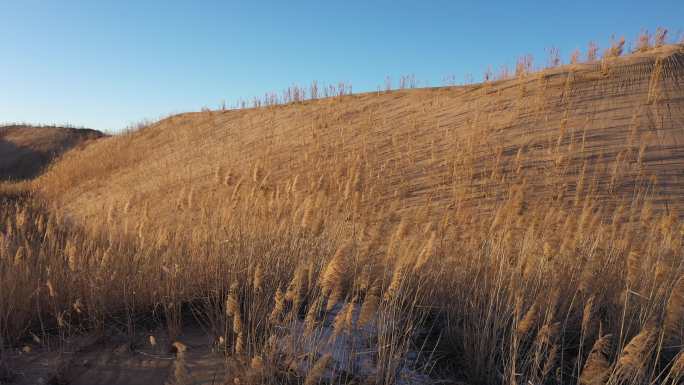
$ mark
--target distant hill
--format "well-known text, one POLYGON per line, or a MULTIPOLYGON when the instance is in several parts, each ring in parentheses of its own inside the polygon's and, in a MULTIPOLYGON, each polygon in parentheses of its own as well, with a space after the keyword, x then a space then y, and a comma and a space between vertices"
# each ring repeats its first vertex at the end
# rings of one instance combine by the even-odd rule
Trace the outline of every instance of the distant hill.
POLYGON ((0 180, 18 180, 29 179, 39 175, 52 160, 66 151, 87 141, 103 137, 103 133, 90 129, 53 126, 35 126, 23 125, 10 125, 0 126, 0 180))

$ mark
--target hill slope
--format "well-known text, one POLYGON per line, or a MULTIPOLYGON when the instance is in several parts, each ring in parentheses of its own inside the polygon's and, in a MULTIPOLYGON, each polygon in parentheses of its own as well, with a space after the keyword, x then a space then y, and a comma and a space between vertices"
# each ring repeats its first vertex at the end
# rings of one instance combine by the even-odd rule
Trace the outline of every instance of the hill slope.
POLYGON ((53 159, 69 149, 74 147, 88 140, 99 138, 104 135, 100 132, 94 130, 52 126, 6 125, 8 126, 0 126, 0 180, 12 180, 27 179, 37 176, 53 159))
POLYGON ((105 139, 67 156, 38 183, 42 193, 63 204, 71 213, 85 217, 100 217, 104 210, 124 212, 126 216, 152 216, 157 226, 201 214, 191 211, 176 215, 182 202, 202 202, 202 207, 220 207, 238 182, 247 193, 253 185, 262 191, 307 190, 317 184, 329 192, 348 196, 350 182, 359 193, 358 203, 369 208, 378 207, 398 196, 401 210, 429 205, 435 214, 448 207, 474 213, 487 213, 506 198, 516 195, 522 209, 553 203, 557 207, 572 207, 588 196, 609 213, 619 203, 636 209, 647 199, 653 208, 674 210, 681 215, 684 202, 684 46, 669 46, 644 53, 587 64, 569 65, 512 79, 467 86, 370 93, 255 109, 178 114, 133 134, 105 139))

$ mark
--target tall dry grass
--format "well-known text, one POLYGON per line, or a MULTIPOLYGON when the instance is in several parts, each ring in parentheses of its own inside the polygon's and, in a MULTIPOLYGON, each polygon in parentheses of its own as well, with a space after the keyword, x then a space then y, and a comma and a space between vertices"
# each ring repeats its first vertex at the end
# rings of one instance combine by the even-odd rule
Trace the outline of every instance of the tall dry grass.
MULTIPOLYGON (((540 204, 521 213, 515 197, 502 203, 495 216, 481 219, 446 211, 440 222, 425 222, 425 209, 399 215, 389 208, 354 216, 355 194, 337 194, 322 187, 304 191, 260 189, 255 181, 244 181, 243 193, 228 199, 220 210, 212 211, 199 200, 187 208, 204 212, 200 222, 193 226, 147 232, 145 219, 128 224, 120 235, 109 232, 106 218, 98 229, 83 229, 28 197, 6 198, 2 203, 0 262, 0 325, 4 349, 18 344, 28 335, 56 345, 73 334, 103 332, 111 324, 124 325, 131 336, 148 322, 165 324, 172 340, 181 333, 190 311, 231 357, 267 362, 268 376, 258 376, 259 382, 282 383, 298 382, 313 383, 321 379, 346 383, 356 376, 353 356, 348 363, 330 359, 328 348, 341 338, 344 344, 365 333, 373 336, 372 350, 352 354, 372 354, 374 382, 394 383, 407 365, 437 378, 460 378, 472 383, 650 383, 674 380, 681 357, 683 313, 682 224, 672 215, 645 216, 640 212, 623 213, 620 208, 609 218, 589 200, 577 203, 577 210, 540 204)), ((243 382, 255 376, 252 369, 245 368, 243 382)))
MULTIPOLYGON (((146 161, 144 153, 124 151, 143 135, 162 135, 152 128, 99 142, 98 164, 85 168, 81 152, 70 154, 33 186, 6 187, 0 213, 0 355, 31 338, 59 351, 71 336, 119 328, 131 337, 156 324, 165 327, 177 354, 173 369, 178 382, 186 381, 184 348, 175 341, 187 328, 199 325, 213 337, 217 349, 226 354, 226 383, 269 384, 457 382, 476 384, 626 384, 680 383, 683 373, 684 277, 683 225, 674 209, 663 209, 645 170, 638 137, 625 137, 619 154, 609 161, 597 156, 594 163, 574 164, 570 160, 582 154, 584 139, 566 134, 566 122, 544 148, 552 162, 537 170, 538 159, 526 159, 522 148, 513 156, 498 147, 483 161, 467 143, 459 142, 460 152, 411 151, 411 141, 391 138, 385 150, 394 156, 379 169, 367 146, 347 147, 345 155, 328 162, 312 162, 308 152, 292 156, 310 167, 306 173, 283 175, 266 152, 229 170, 218 166, 164 196, 175 204, 173 213, 153 212, 154 197, 137 196, 120 205, 100 206, 97 217, 79 218, 55 203, 74 185, 96 185, 104 178, 125 173, 146 161), (417 165, 449 170, 432 187, 448 198, 417 200, 405 170, 417 165), (480 205, 465 205, 464 182, 478 183, 468 194, 484 202, 480 205), (547 187, 543 196, 527 178, 540 175, 547 187), (559 179, 571 175, 571 184, 559 184, 559 179)), ((521 61, 519 77, 527 76, 532 59, 521 61)), ((314 137, 311 148, 324 147, 321 136, 314 137)), ((618 41, 609 55, 620 55, 623 44, 618 41)), ((169 165, 161 167, 171 175, 179 172, 169 165)))

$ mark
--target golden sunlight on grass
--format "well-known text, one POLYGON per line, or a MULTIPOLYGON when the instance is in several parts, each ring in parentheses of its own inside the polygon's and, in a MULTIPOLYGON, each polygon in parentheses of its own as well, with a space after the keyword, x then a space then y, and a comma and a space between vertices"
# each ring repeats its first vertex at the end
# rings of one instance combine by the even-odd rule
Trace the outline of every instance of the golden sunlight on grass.
POLYGON ((55 378, 66 383, 85 383, 108 376, 104 358, 74 341, 92 335, 102 347, 119 340, 116 365, 140 369, 136 354, 154 375, 144 383, 308 384, 457 384, 679 384, 684 376, 684 225, 681 221, 684 207, 684 51, 682 46, 640 46, 637 53, 624 57, 618 40, 602 60, 567 65, 475 85, 348 95, 250 109, 179 114, 125 135, 111 136, 68 152, 37 180, 10 194, 8 184, 0 215, 0 330, 3 361, 0 377, 15 377, 30 350, 48 346, 63 362, 55 378))

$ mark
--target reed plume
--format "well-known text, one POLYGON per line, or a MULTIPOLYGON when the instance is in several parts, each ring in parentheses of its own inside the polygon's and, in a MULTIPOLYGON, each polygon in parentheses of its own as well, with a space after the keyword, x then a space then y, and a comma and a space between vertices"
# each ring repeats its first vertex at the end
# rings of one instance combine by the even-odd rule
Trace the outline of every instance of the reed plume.
POLYGON ((609 359, 609 353, 612 336, 608 334, 603 336, 596 340, 585 363, 581 373, 580 380, 580 385, 603 385, 610 374, 611 366, 609 359))
POLYGON ((663 325, 664 333, 664 340, 667 347, 681 347, 684 342, 684 337, 682 334, 684 330, 684 276, 678 279, 673 289, 667 304, 663 325))
POLYGON ((390 283, 384 295, 384 301, 390 301, 398 296, 398 294, 404 281, 405 272, 406 268, 404 264, 400 261, 396 266, 392 275, 390 283))
POLYGON ((430 259, 434 252, 435 243, 436 239, 436 232, 432 231, 429 238, 427 242, 421 251, 415 263, 414 268, 414 273, 420 271, 430 259))
POLYGON ((679 384, 682 379, 684 379, 684 349, 680 349, 680 351, 674 359, 668 375, 668 378, 672 380, 671 384, 679 384))
POLYGON ((253 289, 255 293, 256 294, 260 294, 263 290, 263 271, 260 263, 258 263, 254 271, 253 282, 253 289))
POLYGON ((641 260, 640 254, 635 249, 629 252, 627 260, 627 281, 630 288, 636 287, 639 280, 641 268, 640 269, 641 260))
POLYGON ((275 294, 274 305, 269 317, 269 321, 273 323, 278 323, 285 309, 285 296, 280 287, 278 287, 275 294))
POLYGON ((583 308, 581 326, 581 330, 583 335, 587 335, 592 331, 591 325, 593 317, 593 311, 595 296, 591 296, 586 302, 583 308))
POLYGON ((294 319, 298 316, 302 302, 303 302, 307 292, 308 276, 307 268, 302 264, 300 264, 295 273, 286 291, 285 299, 292 302, 292 308, 291 313, 294 319))
POLYGON ((516 329, 516 333, 520 336, 524 336, 528 334, 532 328, 536 326, 538 320, 539 314, 539 305, 535 302, 528 310, 525 314, 523 318, 520 320, 516 329))
POLYGON ((331 342, 341 334, 347 327, 347 313, 353 310, 353 306, 354 306, 352 302, 346 302, 342 308, 338 311, 334 319, 333 324, 333 333, 331 337, 331 342))
POLYGON ((615 370, 616 377, 620 379, 628 379, 641 380, 649 360, 649 356, 654 348, 655 336, 653 325, 646 324, 641 332, 632 338, 622 351, 618 359, 615 370))
POLYGON ((241 354, 244 352, 245 346, 245 336, 243 332, 241 332, 237 334, 237 336, 235 344, 235 353, 237 354, 241 354))
POLYGON ((305 317, 304 327, 305 329, 305 335, 308 336, 313 332, 317 325, 318 321, 318 314, 322 307, 324 299, 322 297, 310 303, 309 308, 305 317))
POLYGON ((359 327, 363 327, 370 323, 375 317, 380 301, 379 294, 378 296, 379 289, 377 285, 373 285, 367 294, 361 307, 358 323, 359 327))
POLYGON ((347 255, 351 248, 351 244, 346 244, 343 246, 339 247, 335 254, 326 267, 321 276, 320 285, 323 293, 329 296, 329 303, 335 304, 344 294, 347 279, 348 267, 347 255))
POLYGON ((325 374, 326 371, 329 364, 332 359, 332 354, 328 353, 319 358, 308 372, 303 385, 315 385, 319 383, 325 374))
POLYGON ((226 312, 227 317, 232 317, 240 313, 239 307, 240 307, 238 299, 238 294, 239 286, 237 282, 234 282, 231 286, 228 295, 226 299, 226 307, 225 305, 226 312))

